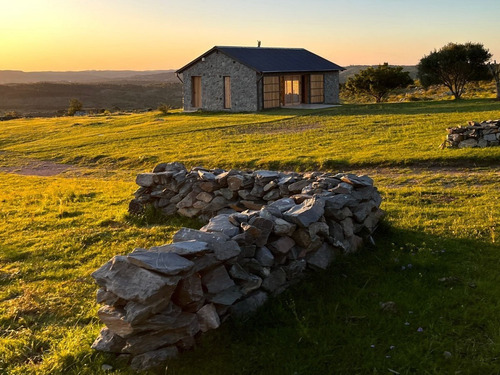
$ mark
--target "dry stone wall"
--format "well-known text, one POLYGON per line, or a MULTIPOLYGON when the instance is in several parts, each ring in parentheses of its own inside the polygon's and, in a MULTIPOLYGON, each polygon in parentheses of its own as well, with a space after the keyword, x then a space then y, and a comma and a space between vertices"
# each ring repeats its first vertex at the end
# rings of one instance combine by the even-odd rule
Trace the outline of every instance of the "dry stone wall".
POLYGON ((470 120, 467 126, 463 126, 452 128, 448 128, 448 134, 445 143, 448 147, 459 148, 488 147, 500 145, 500 120, 489 120, 479 123, 470 120))
POLYGON ((147 205, 152 205, 168 215, 200 216, 208 219, 208 223, 199 230, 183 228, 174 235, 172 243, 146 249, 136 248, 128 255, 116 256, 92 274, 98 285, 97 302, 103 305, 97 314, 106 326, 93 344, 94 349, 117 353, 130 358, 132 367, 139 369, 149 368, 193 346, 200 333, 217 328, 228 316, 248 314, 260 307, 270 296, 279 293, 291 284, 301 279, 305 270, 325 270, 339 252, 355 252, 371 236, 384 212, 380 208, 381 198, 370 177, 349 174, 311 173, 302 174, 267 171, 244 172, 195 168, 188 172, 181 163, 159 164, 153 172, 137 175, 137 182, 140 187, 129 207, 132 212, 142 212, 147 205))

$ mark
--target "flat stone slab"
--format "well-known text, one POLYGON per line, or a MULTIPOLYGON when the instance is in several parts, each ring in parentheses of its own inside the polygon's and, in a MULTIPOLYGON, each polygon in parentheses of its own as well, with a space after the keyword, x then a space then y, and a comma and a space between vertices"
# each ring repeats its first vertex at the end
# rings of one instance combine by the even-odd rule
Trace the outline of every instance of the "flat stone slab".
POLYGON ((194 263, 174 253, 149 251, 145 251, 141 249, 128 255, 127 257, 130 263, 137 265, 139 267, 147 269, 164 274, 169 276, 176 275, 183 272, 189 271, 194 265, 194 263))
POLYGON ((123 299, 136 301, 145 304, 156 298, 162 297, 169 300, 180 278, 176 276, 167 277, 143 268, 129 262, 128 257, 122 256, 115 256, 112 261, 107 263, 97 271, 92 275, 101 286, 123 299))
POLYGON ((325 206, 327 211, 330 210, 339 210, 346 206, 352 205, 352 204, 356 203, 356 199, 354 199, 351 195, 347 194, 339 194, 334 196, 325 198, 325 206))
POLYGON ((227 306, 231 306, 236 301, 243 296, 243 294, 238 286, 234 286, 220 292, 214 296, 207 299, 213 303, 227 306))
POLYGON ((268 297, 267 293, 263 291, 258 291, 248 297, 244 300, 233 305, 231 309, 232 314, 236 316, 240 316, 247 315, 255 311, 267 301, 268 297))
POLYGON ((200 330, 198 320, 195 314, 182 313, 178 318, 169 325, 163 324, 164 330, 160 331, 156 330, 156 331, 145 332, 144 334, 133 336, 127 339, 123 352, 137 355, 140 354, 156 350, 168 345, 172 345, 187 336, 193 336, 200 330))
POLYGON ((268 205, 268 207, 274 208, 278 209, 282 213, 290 209, 295 206, 295 201, 291 198, 282 198, 268 205))
POLYGON ((229 237, 219 232, 211 233, 193 229, 187 228, 181 228, 178 232, 174 234, 173 239, 174 243, 192 240, 195 240, 205 242, 210 245, 213 245, 215 243, 222 243, 230 239, 229 237))
POLYGON ((208 224, 201 228, 200 231, 211 232, 220 232, 228 236, 228 237, 232 237, 240 233, 240 228, 232 224, 229 218, 230 214, 220 214, 210 219, 208 224))
POLYGON ((134 357, 131 362, 131 368, 140 371, 144 371, 156 367, 163 362, 171 358, 175 358, 178 354, 178 350, 176 346, 170 346, 168 347, 140 354, 134 357))
POLYGON ((312 223, 318 221, 324 213, 324 209, 325 203, 323 199, 310 198, 306 200, 301 204, 293 207, 284 213, 284 217, 286 220, 296 224, 303 228, 307 227, 312 223))
POLYGON ((99 337, 93 342, 91 348, 96 350, 101 351, 116 353, 121 353, 122 350, 126 343, 125 339, 115 334, 106 327, 101 330, 99 337))
POLYGON ((220 319, 213 304, 207 304, 200 309, 197 313, 200 329, 203 333, 211 329, 217 329, 220 325, 220 319))
POLYGON ((136 178, 136 184, 143 187, 150 187, 154 185, 154 181, 155 173, 140 173, 142 174, 138 174, 136 178))
POLYGON ((273 266, 274 262, 274 257, 270 250, 266 247, 261 247, 256 250, 256 252, 255 257, 261 265, 265 267, 269 267, 273 266))
POLYGON ((275 179, 275 178, 279 177, 279 172, 266 170, 258 170, 254 172, 254 176, 258 179, 275 179))
POLYGON ((190 256, 199 255, 208 251, 209 251, 209 245, 205 242, 194 240, 189 240, 153 247, 149 251, 161 253, 163 252, 168 253, 174 253, 178 255, 185 256, 190 256))
POLYGON ((328 244, 324 243, 316 252, 309 257, 307 261, 309 266, 319 269, 325 270, 330 264, 334 260, 334 255, 333 250, 328 244))
POLYGON ((359 176, 357 176, 352 174, 348 174, 341 177, 342 181, 346 182, 355 186, 361 186, 359 187, 368 186, 373 186, 373 179, 365 175, 359 176))
POLYGON ((241 254, 241 249, 237 242, 232 240, 221 243, 216 243, 212 246, 215 256, 218 260, 223 261, 233 258, 241 254))
POLYGON ((230 278, 224 266, 221 265, 212 270, 205 274, 202 278, 202 283, 207 289, 209 293, 216 294, 231 287, 235 285, 234 281, 230 278))

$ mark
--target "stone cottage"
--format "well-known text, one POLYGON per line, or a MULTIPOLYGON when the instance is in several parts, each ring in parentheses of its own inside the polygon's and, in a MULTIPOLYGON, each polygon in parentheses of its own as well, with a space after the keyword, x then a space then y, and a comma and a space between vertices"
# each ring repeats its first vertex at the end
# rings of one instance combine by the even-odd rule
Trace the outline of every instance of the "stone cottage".
POLYGON ((184 111, 190 111, 199 109, 211 111, 231 111, 235 112, 248 111, 254 112, 264 109, 305 104, 335 104, 339 102, 339 72, 345 69, 338 65, 302 48, 227 47, 215 46, 176 72, 183 83, 184 91, 184 111))

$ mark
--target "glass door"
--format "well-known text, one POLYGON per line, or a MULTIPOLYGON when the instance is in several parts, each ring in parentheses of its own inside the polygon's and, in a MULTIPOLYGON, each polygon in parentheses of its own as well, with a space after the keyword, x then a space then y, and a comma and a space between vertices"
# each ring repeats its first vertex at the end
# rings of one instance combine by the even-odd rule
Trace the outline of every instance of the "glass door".
POLYGON ((284 76, 284 89, 285 105, 297 105, 301 103, 301 90, 300 92, 301 84, 301 78, 298 74, 293 76, 284 76))

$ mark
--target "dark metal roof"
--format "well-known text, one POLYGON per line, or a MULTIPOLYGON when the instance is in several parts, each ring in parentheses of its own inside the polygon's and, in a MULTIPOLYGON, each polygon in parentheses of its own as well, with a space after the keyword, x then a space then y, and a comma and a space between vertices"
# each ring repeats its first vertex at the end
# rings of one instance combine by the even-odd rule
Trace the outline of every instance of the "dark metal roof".
POLYGON ((256 47, 231 47, 215 46, 204 54, 178 70, 177 73, 181 73, 185 70, 193 65, 203 58, 216 51, 220 52, 260 73, 271 73, 316 72, 339 71, 345 69, 340 66, 302 48, 278 48, 256 47))

